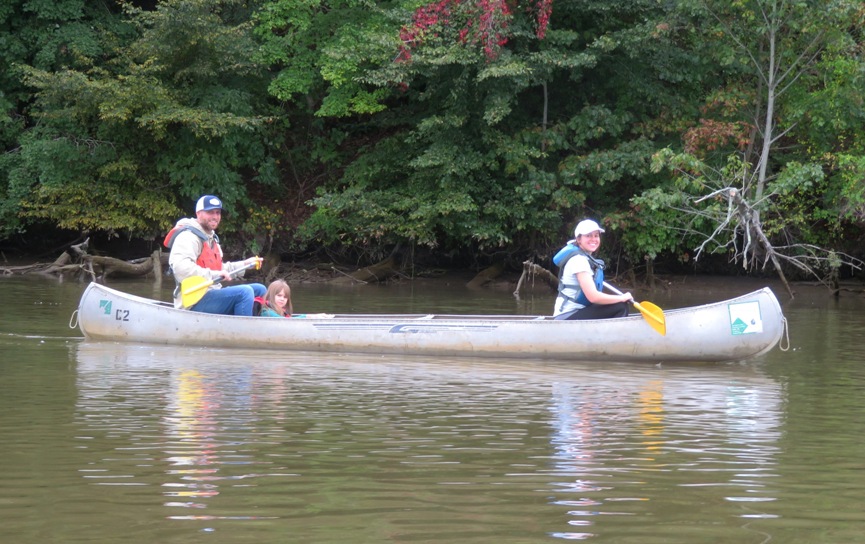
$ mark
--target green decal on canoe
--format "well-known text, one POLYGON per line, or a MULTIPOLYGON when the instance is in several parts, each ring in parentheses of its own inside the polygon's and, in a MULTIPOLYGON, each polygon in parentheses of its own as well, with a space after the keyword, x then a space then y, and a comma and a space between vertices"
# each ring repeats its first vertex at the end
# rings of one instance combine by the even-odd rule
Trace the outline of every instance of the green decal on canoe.
POLYGON ((761 316, 759 302, 753 301, 754 302, 734 303, 728 305, 732 335, 739 335, 763 332, 763 324, 761 316))
POLYGON ((112 302, 109 300, 101 299, 99 303, 99 307, 103 309, 105 315, 109 315, 111 314, 112 302))

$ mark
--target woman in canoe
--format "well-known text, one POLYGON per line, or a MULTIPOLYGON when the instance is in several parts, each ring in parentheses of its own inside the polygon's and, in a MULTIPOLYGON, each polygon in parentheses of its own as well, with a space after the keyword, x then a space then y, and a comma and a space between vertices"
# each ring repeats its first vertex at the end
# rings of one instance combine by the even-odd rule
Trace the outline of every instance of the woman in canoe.
POLYGON ((602 293, 604 278, 604 261, 591 256, 600 246, 600 236, 604 231, 595 221, 587 219, 580 222, 575 229, 575 239, 570 241, 558 253, 553 260, 560 270, 558 294, 554 308, 554 320, 578 320, 623 317, 628 315, 628 303, 634 300, 630 293, 616 294, 602 293))

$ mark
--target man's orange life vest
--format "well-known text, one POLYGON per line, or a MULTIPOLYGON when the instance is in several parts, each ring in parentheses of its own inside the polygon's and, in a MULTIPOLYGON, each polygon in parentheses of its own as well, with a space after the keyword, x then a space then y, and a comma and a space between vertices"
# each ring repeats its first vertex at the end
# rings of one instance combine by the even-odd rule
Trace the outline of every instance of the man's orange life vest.
POLYGON ((187 225, 173 227, 166 236, 163 243, 165 247, 170 249, 178 235, 185 231, 190 231, 200 238, 203 242, 202 250, 195 263, 205 268, 218 271, 222 269, 222 253, 218 238, 214 233, 212 246, 207 235, 199 230, 187 225))

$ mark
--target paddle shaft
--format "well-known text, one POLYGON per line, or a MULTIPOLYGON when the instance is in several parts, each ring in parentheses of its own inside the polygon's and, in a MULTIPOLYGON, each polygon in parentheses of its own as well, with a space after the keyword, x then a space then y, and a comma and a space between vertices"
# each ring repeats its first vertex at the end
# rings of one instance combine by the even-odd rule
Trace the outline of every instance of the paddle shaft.
MULTIPOLYGON (((198 303, 205 294, 205 290, 216 283, 223 282, 224 276, 209 280, 200 276, 192 276, 183 280, 180 285, 181 291, 181 303, 182 307, 187 308, 191 307, 198 303)), ((257 265, 259 261, 253 261, 229 273, 229 276, 233 276, 237 273, 257 265)))
MULTIPOLYGON (((183 291, 183 294, 186 295, 205 288, 209 287, 214 284, 219 283, 227 278, 221 276, 215 279, 207 280, 200 284, 194 286, 183 291)), ((230 272, 229 275, 233 276, 239 272, 250 268, 256 265, 256 263, 250 263, 230 272)), ((190 277, 194 278, 195 276, 190 277)))
POLYGON ((230 272, 229 273, 230 278, 225 278, 223 275, 213 280, 213 283, 219 283, 228 279, 234 279, 233 277, 240 272, 254 267, 258 264, 254 261, 253 263, 249 263, 241 267, 230 272))
MULTIPOLYGON (((613 286, 606 282, 603 282, 603 286, 605 287, 614 293, 620 295, 625 294, 613 286)), ((630 302, 638 309, 641 313, 645 311, 638 302, 632 299, 630 302)))
MULTIPOLYGON (((662 309, 652 303, 645 301, 641 304, 631 299, 630 302, 635 306, 649 325, 662 336, 666 336, 666 320, 662 309)), ((617 294, 623 294, 623 293, 604 281, 603 286, 617 294)))

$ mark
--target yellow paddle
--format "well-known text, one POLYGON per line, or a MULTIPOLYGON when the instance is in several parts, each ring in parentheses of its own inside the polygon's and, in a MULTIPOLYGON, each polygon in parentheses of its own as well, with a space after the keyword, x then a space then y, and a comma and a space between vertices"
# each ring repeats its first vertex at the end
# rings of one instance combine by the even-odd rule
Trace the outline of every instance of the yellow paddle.
MULTIPOLYGON (((666 326, 665 317, 661 308, 650 302, 644 301, 641 303, 631 300, 632 303, 638 311, 639 310, 643 317, 650 326, 664 337, 666 334, 666 326)), ((620 295, 624 293, 604 281, 603 285, 611 291, 620 295)))
MULTIPOLYGON (((180 286, 181 294, 181 303, 183 308, 188 308, 199 302, 206 292, 207 288, 216 283, 222 282, 224 278, 221 276, 215 279, 209 279, 199 276, 193 276, 183 279, 180 286)), ((232 276, 243 270, 258 266, 261 261, 259 258, 257 261, 248 264, 229 273, 232 276)))

